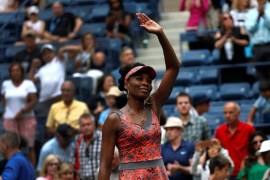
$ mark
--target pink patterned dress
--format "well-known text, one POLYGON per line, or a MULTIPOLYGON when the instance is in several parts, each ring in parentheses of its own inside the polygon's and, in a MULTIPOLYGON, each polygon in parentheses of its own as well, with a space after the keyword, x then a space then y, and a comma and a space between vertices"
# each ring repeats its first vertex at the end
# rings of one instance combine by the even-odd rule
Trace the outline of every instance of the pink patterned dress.
POLYGON ((119 114, 121 120, 120 125, 120 129, 116 140, 116 144, 119 150, 120 159, 120 172, 119 179, 122 180, 168 180, 168 179, 161 155, 160 145, 160 141, 161 135, 159 121, 157 116, 155 112, 149 109, 147 112, 147 117, 145 123, 143 127, 137 124, 133 123, 131 119, 120 111, 116 112, 119 114), (147 166, 147 164, 149 165, 149 161, 151 165, 147 166), (121 168, 122 166, 125 168, 121 168), (152 162, 159 162, 155 163, 152 162))

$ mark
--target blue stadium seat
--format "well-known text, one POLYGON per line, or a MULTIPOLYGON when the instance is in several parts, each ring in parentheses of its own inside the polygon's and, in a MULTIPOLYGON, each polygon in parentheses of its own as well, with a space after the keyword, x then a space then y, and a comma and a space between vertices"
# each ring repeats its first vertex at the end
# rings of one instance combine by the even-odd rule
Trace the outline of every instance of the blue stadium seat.
POLYGON ((168 103, 173 104, 175 104, 177 95, 181 92, 184 92, 184 88, 179 86, 175 86, 172 91, 168 99, 168 103))
POLYGON ((0 63, 0 79, 1 81, 5 80, 9 78, 9 69, 10 63, 0 63))
POLYGON ((224 123, 224 121, 223 114, 219 113, 211 112, 207 113, 206 113, 203 115, 207 120, 208 125, 210 129, 212 135, 214 134, 217 127, 223 123, 224 123))
POLYGON ((93 22, 104 22, 106 17, 108 16, 109 12, 109 8, 108 4, 102 4, 100 5, 95 5, 93 8, 91 13, 87 19, 88 19, 93 22))
POLYGON ((164 70, 157 70, 156 73, 156 78, 157 80, 161 80, 165 72, 164 70))
POLYGON ((105 23, 92 23, 88 24, 83 24, 79 32, 79 35, 82 35, 88 32, 90 32, 96 37, 105 37, 106 35, 106 27, 105 23))
POLYGON ((259 96, 260 95, 259 86, 259 82, 255 82, 252 86, 252 96, 255 98, 259 96))
POLYGON ((150 14, 149 9, 148 11, 147 5, 146 3, 142 3, 130 2, 126 2, 124 4, 123 3, 124 9, 127 13, 134 14, 137 12, 142 12, 146 14, 150 14))
POLYGON ((16 54, 17 53, 25 48, 25 45, 16 46, 15 45, 7 47, 6 51, 5 52, 5 56, 6 60, 12 60, 16 54))
POLYGON ((194 42, 198 41, 197 32, 195 31, 187 31, 189 32, 184 32, 180 33, 180 43, 185 42, 194 42))
POLYGON ((204 83, 217 83, 218 81, 218 77, 219 73, 218 69, 214 68, 216 69, 213 68, 209 69, 211 68, 207 68, 203 69, 200 69, 198 74, 198 78, 199 82, 204 83))
MULTIPOLYGON (((73 3, 71 2, 74 0, 58 0, 56 1, 61 3, 65 6, 66 6, 73 3)), ((51 7, 51 5, 55 2, 57 2, 54 0, 47 0, 47 7, 46 5, 47 8, 51 7)))
POLYGON ((176 106, 174 105, 164 105, 163 108, 164 112, 167 117, 172 116, 178 116, 178 111, 177 113, 176 106))
POLYGON ((191 86, 186 88, 185 91, 186 93, 191 94, 189 95, 193 97, 200 94, 204 94, 208 96, 211 100, 216 100, 217 98, 217 86, 215 85, 194 85, 196 86, 191 86))
POLYGON ((209 58, 210 60, 211 55, 210 51, 206 49, 201 49, 203 50, 191 50, 183 53, 182 56, 182 61, 184 66, 194 66, 205 65, 209 63, 209 58))
POLYGON ((225 100, 240 99, 248 99, 250 96, 250 85, 247 83, 228 83, 220 86, 220 95, 221 99, 225 100))
POLYGON ((73 4, 80 5, 94 5, 106 3, 109 1, 105 0, 72 0, 73 2, 73 4))
POLYGON ((90 5, 85 5, 83 6, 70 6, 65 8, 65 11, 68 12, 69 12, 77 16, 82 18, 84 21, 85 22, 89 22, 89 19, 86 18, 89 18, 90 15, 94 6, 90 5))
POLYGON ((10 13, 0 13, 0 25, 8 23, 9 24, 22 24, 24 19, 24 14, 21 12, 12 12, 10 13))
POLYGON ((186 85, 191 85, 196 83, 195 73, 197 73, 193 70, 180 70, 180 72, 179 72, 176 80, 176 84, 183 85, 188 86, 186 85))
POLYGON ((78 99, 83 101, 88 102, 88 101, 92 95, 93 87, 93 82, 92 78, 88 77, 72 77, 71 80, 72 80, 75 85, 76 83, 76 94, 78 99))
POLYGON ((44 20, 45 21, 49 20, 52 15, 52 13, 51 9, 47 9, 40 11, 39 15, 40 19, 44 20))

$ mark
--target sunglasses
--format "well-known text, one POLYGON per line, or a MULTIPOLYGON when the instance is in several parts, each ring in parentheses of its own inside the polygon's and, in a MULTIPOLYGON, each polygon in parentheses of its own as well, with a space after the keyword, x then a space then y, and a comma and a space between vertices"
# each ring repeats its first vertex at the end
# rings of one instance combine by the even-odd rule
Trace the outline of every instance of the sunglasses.
POLYGON ((58 163, 48 163, 48 166, 58 166, 60 164, 58 163))
POLYGON ((254 144, 252 145, 260 144, 264 141, 262 140, 260 141, 255 141, 251 142, 254 144))

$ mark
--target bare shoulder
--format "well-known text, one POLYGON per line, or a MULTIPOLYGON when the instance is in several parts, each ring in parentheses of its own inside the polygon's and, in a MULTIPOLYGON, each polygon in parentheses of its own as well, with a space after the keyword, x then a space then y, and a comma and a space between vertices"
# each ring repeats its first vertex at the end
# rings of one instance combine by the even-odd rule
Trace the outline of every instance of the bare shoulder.
POLYGON ((108 117, 105 122, 103 126, 103 129, 111 130, 116 131, 119 129, 120 125, 120 114, 116 111, 112 111, 108 116, 108 117))

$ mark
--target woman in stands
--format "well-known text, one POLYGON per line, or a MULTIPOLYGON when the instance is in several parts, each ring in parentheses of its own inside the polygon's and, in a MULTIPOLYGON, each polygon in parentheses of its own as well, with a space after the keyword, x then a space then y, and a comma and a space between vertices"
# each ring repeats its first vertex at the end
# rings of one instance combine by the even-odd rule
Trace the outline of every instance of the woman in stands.
POLYGON ((119 80, 119 89, 127 92, 127 103, 123 108, 118 111, 111 112, 103 127, 102 132, 103 139, 102 139, 101 162, 99 174, 99 180, 109 180, 112 164, 113 156, 115 145, 118 147, 120 156, 120 174, 119 176, 120 180, 133 179, 148 179, 157 180, 168 179, 160 151, 160 133, 159 116, 162 106, 166 101, 172 89, 179 70, 180 64, 174 51, 163 31, 162 27, 143 13, 138 13, 136 14, 141 26, 147 31, 154 34, 158 37, 160 43, 164 54, 166 69, 164 76, 158 89, 151 95, 150 94, 152 88, 151 84, 156 75, 155 71, 152 67, 137 63, 122 67, 120 70, 121 77, 119 80))
POLYGON ((44 161, 40 174, 40 176, 36 179, 39 180, 58 180, 59 178, 59 174, 61 162, 59 158, 55 155, 53 154, 49 154, 44 161))
POLYGON ((4 106, 3 123, 4 129, 10 131, 17 133, 27 140, 28 147, 30 148, 29 156, 33 163, 35 163, 34 142, 35 142, 36 122, 37 124, 34 114, 33 109, 37 99, 37 90, 33 82, 24 78, 24 70, 21 64, 15 63, 10 65, 9 69, 10 79, 6 80, 2 83, 1 93, 3 101, 4 106))

